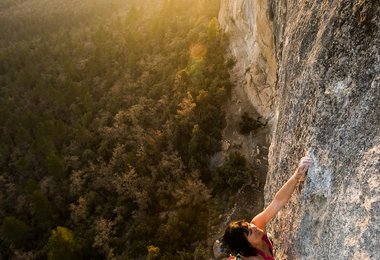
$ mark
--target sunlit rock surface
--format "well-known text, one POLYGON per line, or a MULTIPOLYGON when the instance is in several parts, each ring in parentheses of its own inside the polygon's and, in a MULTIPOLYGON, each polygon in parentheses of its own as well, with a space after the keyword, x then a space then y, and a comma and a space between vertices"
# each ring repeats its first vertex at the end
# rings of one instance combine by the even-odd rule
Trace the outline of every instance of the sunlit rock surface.
POLYGON ((380 81, 380 2, 363 0, 351 1, 299 1, 283 0, 271 2, 273 8, 278 80, 276 87, 276 110, 277 124, 275 124, 269 157, 270 168, 267 179, 265 196, 266 204, 272 199, 275 193, 295 169, 297 161, 308 149, 316 164, 310 171, 306 181, 291 201, 270 226, 270 230, 275 236, 276 254, 279 259, 380 259, 380 81))
POLYGON ((288 204, 270 224, 269 231, 274 235, 276 259, 380 259, 380 82, 380 2, 367 0, 332 1, 259 0, 223 0, 219 17, 223 29, 230 35, 230 51, 238 59, 233 71, 255 109, 266 118, 273 118, 271 145, 269 156, 269 169, 265 191, 265 203, 269 203, 277 191, 295 170, 299 159, 308 151, 315 163, 304 183, 298 189, 288 204), (271 40, 274 35, 274 47, 271 40), (271 53, 275 53, 275 60, 271 53))
POLYGON ((273 44, 272 23, 269 16, 267 0, 222 0, 219 15, 219 20, 221 27, 230 37, 230 52, 235 59, 236 63, 233 69, 234 78, 237 82, 236 87, 243 89, 252 105, 263 118, 268 119, 273 118, 274 104, 274 91, 276 67, 273 44))

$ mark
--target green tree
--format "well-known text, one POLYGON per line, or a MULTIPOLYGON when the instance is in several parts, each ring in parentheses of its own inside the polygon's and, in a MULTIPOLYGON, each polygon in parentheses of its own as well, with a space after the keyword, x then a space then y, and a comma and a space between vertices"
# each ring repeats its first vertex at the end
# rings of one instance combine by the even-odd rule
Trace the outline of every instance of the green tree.
POLYGON ((49 260, 72 259, 80 259, 80 255, 79 253, 81 248, 76 239, 73 232, 69 229, 65 227, 58 226, 56 229, 52 230, 51 235, 48 241, 47 247, 48 251, 47 255, 49 260))
POLYGON ((50 228, 53 223, 53 213, 52 206, 46 195, 40 190, 35 190, 31 195, 30 211, 36 221, 35 226, 41 229, 45 229, 50 228))
POLYGON ((220 36, 220 30, 218 21, 216 17, 213 17, 210 21, 208 25, 208 32, 207 30, 208 36, 208 40, 211 42, 215 42, 213 41, 219 40, 220 36))
POLYGON ((213 179, 214 184, 215 188, 214 189, 214 193, 227 193, 227 188, 230 192, 235 191, 245 184, 251 181, 253 176, 251 170, 247 167, 245 158, 241 154, 234 152, 228 155, 227 159, 223 165, 217 169, 213 179))
POLYGON ((28 248, 28 244, 30 244, 31 234, 31 229, 25 222, 14 217, 10 216, 11 217, 5 217, 1 226, 0 227, 0 231, 1 237, 4 242, 7 242, 8 245, 12 244, 17 248, 28 248))
POLYGON ((158 259, 160 255, 160 249, 158 247, 151 245, 147 247, 148 251, 148 253, 147 260, 151 260, 158 259))

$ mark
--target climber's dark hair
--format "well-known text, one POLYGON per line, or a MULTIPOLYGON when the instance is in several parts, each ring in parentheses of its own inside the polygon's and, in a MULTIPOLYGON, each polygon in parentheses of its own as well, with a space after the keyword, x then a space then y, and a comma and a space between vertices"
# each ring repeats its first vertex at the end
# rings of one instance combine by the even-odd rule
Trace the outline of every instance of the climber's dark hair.
POLYGON ((223 242, 223 246, 227 247, 232 253, 236 254, 240 254, 247 257, 250 256, 256 256, 257 252, 253 246, 248 242, 247 237, 249 232, 248 227, 248 221, 243 220, 236 221, 230 222, 226 229, 222 240, 223 242))

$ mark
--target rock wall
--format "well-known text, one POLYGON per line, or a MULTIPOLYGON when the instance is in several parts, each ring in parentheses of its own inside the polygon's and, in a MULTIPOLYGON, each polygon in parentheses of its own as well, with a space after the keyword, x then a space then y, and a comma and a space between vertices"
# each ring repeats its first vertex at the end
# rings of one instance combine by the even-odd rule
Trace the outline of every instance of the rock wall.
POLYGON ((276 112, 278 120, 274 128, 269 157, 270 168, 267 178, 265 197, 267 203, 271 200, 278 189, 294 170, 299 159, 308 149, 315 162, 315 166, 311 169, 303 186, 287 206, 272 223, 270 229, 276 236, 277 254, 278 259, 380 259, 380 94, 380 2, 367 0, 303 1, 281 0, 271 2, 274 14, 274 28, 278 66, 276 92, 276 112))
POLYGON ((233 58, 237 61, 232 71, 235 79, 237 88, 242 88, 252 105, 263 118, 270 119, 273 117, 274 105, 274 88, 276 76, 276 66, 273 41, 272 24, 268 10, 267 0, 222 0, 218 19, 223 30, 229 35, 230 41, 230 50, 233 58))
POLYGON ((299 158, 308 152, 315 162, 306 179, 286 206, 270 224, 269 232, 273 233, 275 240, 276 259, 380 259, 380 76, 380 2, 371 0, 325 0, 315 1, 307 0, 229 1, 222 1, 219 20, 231 37, 231 51, 237 59, 236 76, 243 75, 246 92, 256 109, 263 115, 274 114, 267 180, 265 191, 265 203, 269 203, 277 191, 296 168, 299 158), (273 18, 274 49, 277 63, 263 53, 270 53, 270 44, 260 44, 261 37, 269 40, 272 33, 270 20, 258 27, 258 17, 273 18), (262 82, 254 77, 255 71, 265 71, 268 95, 260 95, 261 85, 250 82, 262 82))

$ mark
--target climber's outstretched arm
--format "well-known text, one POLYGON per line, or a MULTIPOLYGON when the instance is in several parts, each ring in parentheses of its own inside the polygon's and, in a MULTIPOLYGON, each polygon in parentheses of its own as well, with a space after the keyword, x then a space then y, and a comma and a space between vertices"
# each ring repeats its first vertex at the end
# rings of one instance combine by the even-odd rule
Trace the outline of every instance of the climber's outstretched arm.
POLYGON ((276 194, 274 198, 270 204, 265 208, 265 210, 260 213, 252 219, 251 223, 252 223, 266 232, 266 225, 279 211, 287 203, 298 184, 300 180, 304 178, 307 171, 313 162, 311 158, 307 157, 303 157, 300 162, 299 166, 295 172, 290 178, 280 189, 276 194))

